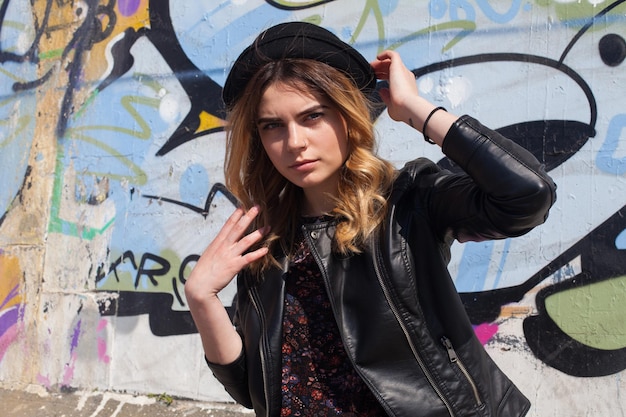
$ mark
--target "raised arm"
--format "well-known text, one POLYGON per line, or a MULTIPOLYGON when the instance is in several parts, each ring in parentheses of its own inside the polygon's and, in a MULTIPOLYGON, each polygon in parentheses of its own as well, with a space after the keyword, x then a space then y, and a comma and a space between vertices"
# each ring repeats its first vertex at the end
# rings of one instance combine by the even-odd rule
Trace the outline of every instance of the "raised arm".
POLYGON ((239 208, 231 215, 218 234, 201 256, 185 285, 185 293, 191 314, 201 337, 202 343, 206 358, 209 362, 221 365, 229 364, 235 361, 240 355, 242 351, 242 341, 240 336, 234 328, 226 310, 218 297, 218 293, 227 286, 241 269, 267 254, 267 248, 262 248, 249 252, 250 247, 259 241, 267 232, 267 228, 257 230, 249 234, 245 234, 258 212, 258 208, 254 207, 246 212, 239 208))
POLYGON ((393 120, 404 122, 421 132, 441 147, 448 130, 459 117, 442 110, 436 110, 437 107, 419 95, 415 76, 404 64, 399 54, 394 51, 383 51, 371 64, 379 80, 387 80, 390 87, 379 90, 381 97, 387 106, 388 113, 393 120), (423 131, 427 120, 426 132, 423 131))
POLYGON ((421 180, 420 187, 424 191, 434 229, 443 237, 449 230, 459 241, 495 239, 522 235, 543 222, 556 198, 556 185, 546 173, 542 164, 527 150, 468 116, 457 117, 443 110, 436 110, 436 106, 419 96, 414 74, 406 68, 397 52, 385 50, 371 64, 379 79, 388 80, 389 87, 380 90, 381 97, 386 104, 390 117, 397 121, 403 121, 421 132, 442 148, 443 152, 461 168, 464 174, 442 172, 421 180))

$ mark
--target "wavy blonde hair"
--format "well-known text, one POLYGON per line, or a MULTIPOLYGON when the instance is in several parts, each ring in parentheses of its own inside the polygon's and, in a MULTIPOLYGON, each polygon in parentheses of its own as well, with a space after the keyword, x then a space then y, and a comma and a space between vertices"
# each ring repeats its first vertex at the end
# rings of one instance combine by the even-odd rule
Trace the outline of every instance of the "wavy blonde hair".
POLYGON ((240 99, 229 109, 225 165, 226 186, 238 199, 245 209, 258 204, 261 210, 253 225, 254 229, 267 225, 271 225, 271 231, 260 244, 270 248, 268 255, 250 266, 257 274, 272 265, 277 265, 276 257, 282 253, 290 255, 300 222, 302 190, 285 179, 274 167, 264 150, 256 128, 257 112, 263 94, 270 85, 280 83, 307 92, 318 94, 328 99, 339 111, 347 124, 348 156, 341 173, 335 207, 331 214, 338 219, 333 250, 342 254, 360 253, 367 239, 379 228, 387 211, 387 198, 396 172, 393 165, 375 154, 376 143, 373 124, 370 117, 371 105, 362 93, 344 73, 321 62, 305 59, 286 59, 266 64, 250 79, 240 99))

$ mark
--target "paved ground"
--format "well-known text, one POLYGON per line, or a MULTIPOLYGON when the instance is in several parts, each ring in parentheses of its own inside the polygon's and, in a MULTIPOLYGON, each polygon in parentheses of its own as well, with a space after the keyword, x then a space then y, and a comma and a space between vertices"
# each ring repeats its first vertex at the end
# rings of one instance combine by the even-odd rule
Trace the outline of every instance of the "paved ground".
POLYGON ((51 393, 40 387, 30 387, 25 390, 13 390, 0 385, 0 416, 5 417, 245 417, 253 417, 253 412, 231 404, 211 404, 166 397, 138 396, 98 392, 51 393))

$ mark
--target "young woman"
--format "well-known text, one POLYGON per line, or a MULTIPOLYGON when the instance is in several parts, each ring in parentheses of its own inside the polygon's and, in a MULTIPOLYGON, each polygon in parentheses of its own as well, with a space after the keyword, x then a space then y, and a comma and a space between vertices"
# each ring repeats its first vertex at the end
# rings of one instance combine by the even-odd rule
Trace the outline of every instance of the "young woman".
POLYGON ((382 52, 371 65, 355 50, 321 27, 303 23, 285 23, 266 30, 237 59, 224 86, 224 99, 230 113, 225 171, 227 186, 242 202, 201 256, 185 286, 186 299, 202 340, 207 363, 235 400, 262 416, 520 416, 527 413, 530 403, 490 359, 475 336, 447 270, 451 242, 505 238, 522 235, 544 221, 555 198, 555 186, 532 154, 468 116, 457 117, 419 97, 414 76, 395 51, 382 52), (391 118, 412 125, 465 171, 461 174, 449 173, 423 157, 398 170, 375 154, 375 138, 368 97, 375 90, 377 78, 388 81, 388 87, 379 91, 391 118), (217 295, 236 275, 238 286, 234 327, 217 295))

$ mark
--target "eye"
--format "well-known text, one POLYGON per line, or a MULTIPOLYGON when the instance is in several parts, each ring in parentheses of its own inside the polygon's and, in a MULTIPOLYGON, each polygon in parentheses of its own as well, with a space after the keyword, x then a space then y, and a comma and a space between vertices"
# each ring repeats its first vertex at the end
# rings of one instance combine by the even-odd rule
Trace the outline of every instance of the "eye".
POLYGON ((259 129, 263 131, 267 131, 272 130, 281 126, 281 123, 279 122, 265 122, 259 124, 259 129))
POLYGON ((320 111, 317 111, 307 114, 305 120, 308 121, 314 122, 324 117, 324 112, 320 111))

